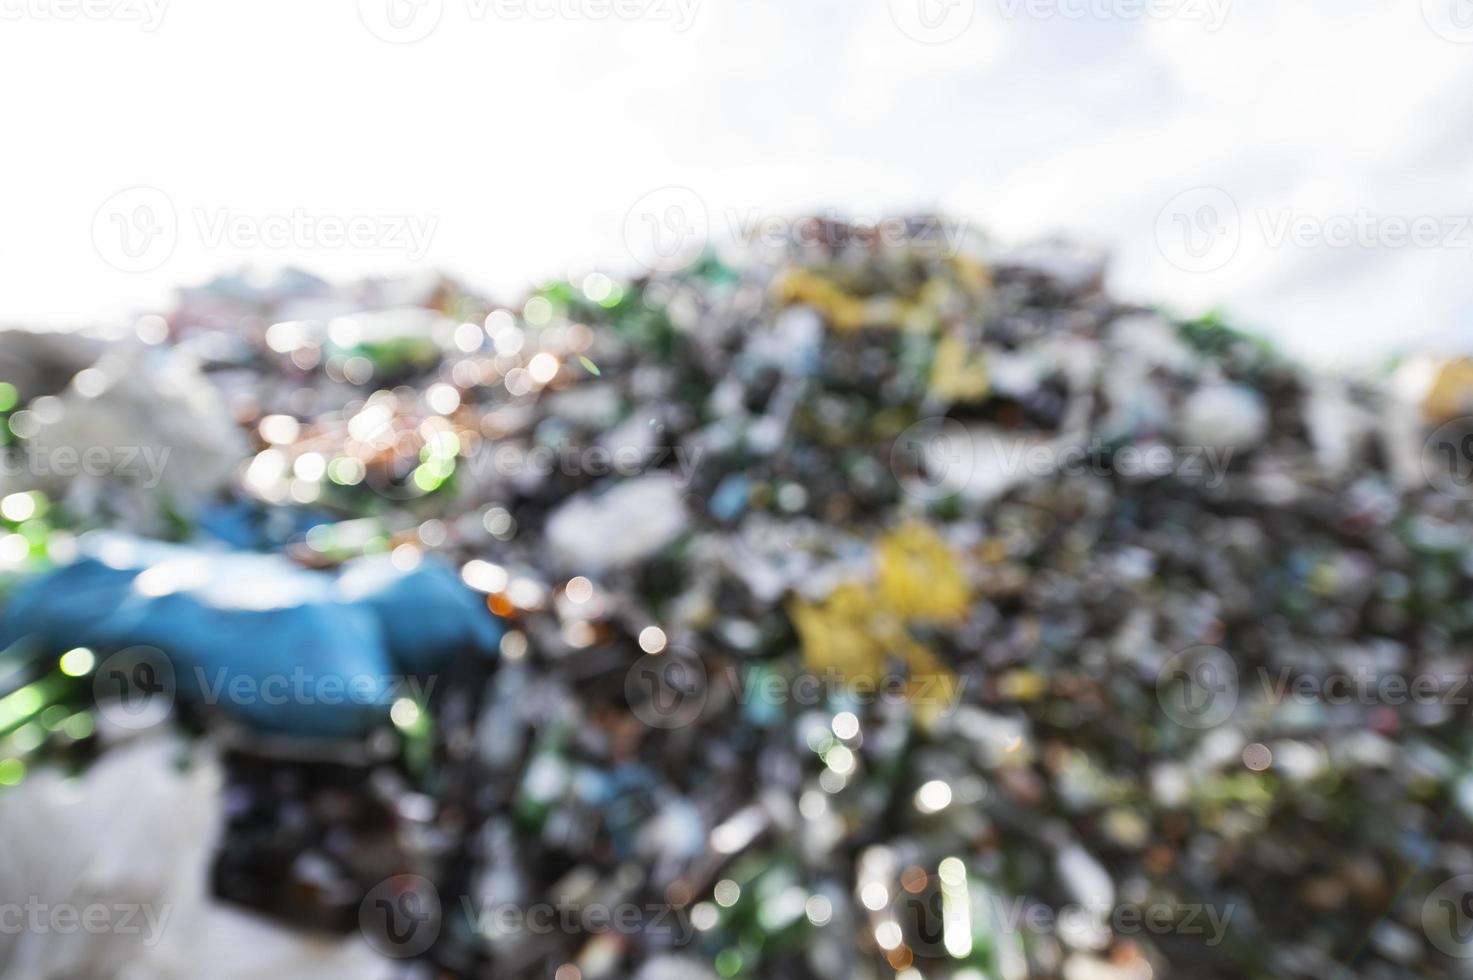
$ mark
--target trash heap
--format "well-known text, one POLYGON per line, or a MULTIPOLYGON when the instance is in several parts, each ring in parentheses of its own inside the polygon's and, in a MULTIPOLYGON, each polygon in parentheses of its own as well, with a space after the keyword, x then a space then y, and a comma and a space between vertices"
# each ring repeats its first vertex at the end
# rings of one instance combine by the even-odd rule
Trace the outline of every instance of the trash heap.
MULTIPOLYGON (((704 258, 689 268, 623 281, 601 273, 546 284, 510 308, 437 278, 334 287, 308 276, 230 277, 181 293, 179 307, 34 391, 2 390, 13 448, 73 425, 98 446, 151 438, 175 454, 153 487, 118 472, 17 489, 4 499, 0 557, 21 571, 69 557, 82 530, 104 526, 280 553, 312 569, 379 554, 401 567, 448 559, 506 627, 495 668, 466 667, 347 751, 235 744, 217 891, 298 924, 355 929, 374 895, 436 911, 428 938, 368 931, 413 976, 604 978, 1164 978, 1459 976, 1469 948, 1438 902, 1460 898, 1442 883, 1473 872, 1473 788, 1464 686, 1473 663, 1473 516, 1431 430, 1458 446, 1460 401, 1432 418, 1382 384, 1318 376, 1212 319, 1182 323, 1107 295, 1098 256, 1061 246, 1004 252, 979 241, 944 249, 918 217, 900 243, 830 221, 799 226, 790 246, 704 258)), ((100 740, 82 699, 50 716, 13 693, 0 703, 0 779, 100 740)))

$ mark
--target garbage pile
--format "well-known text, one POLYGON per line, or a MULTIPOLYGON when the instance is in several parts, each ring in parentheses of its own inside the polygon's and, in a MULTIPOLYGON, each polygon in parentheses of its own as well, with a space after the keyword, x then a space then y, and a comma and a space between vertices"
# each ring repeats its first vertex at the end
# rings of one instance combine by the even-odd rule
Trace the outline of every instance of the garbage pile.
MULTIPOLYGON (((229 830, 215 871, 215 892, 301 927, 358 930, 413 977, 700 978, 1167 978, 1468 976, 1473 803, 1466 707, 1473 656, 1473 531, 1459 402, 1441 373, 1436 413, 1381 384, 1319 376, 1213 319, 1183 323, 1108 296, 1099 257, 1063 247, 1000 251, 979 240, 943 249, 928 217, 909 220, 902 244, 832 221, 798 227, 791 244, 625 281, 595 271, 503 307, 441 278, 333 286, 303 274, 227 277, 182 293, 176 311, 44 375, 24 368, 0 390, 12 460, 73 445, 100 465, 36 483, 33 465, 7 471, 0 556, 20 578, 89 553, 96 528, 285 556, 300 575, 372 559, 405 573, 447 561, 503 630, 494 662, 473 656, 412 667, 420 685, 389 699, 353 738, 305 730, 241 736, 259 717, 182 694, 179 720, 230 745, 229 830)), ((44 671, 13 647, 0 712, 0 783, 20 781, 29 765, 77 764, 123 733, 94 675, 107 640, 65 636, 65 620, 47 622, 44 671)), ((400 641, 435 632, 442 615, 428 604, 400 641)))

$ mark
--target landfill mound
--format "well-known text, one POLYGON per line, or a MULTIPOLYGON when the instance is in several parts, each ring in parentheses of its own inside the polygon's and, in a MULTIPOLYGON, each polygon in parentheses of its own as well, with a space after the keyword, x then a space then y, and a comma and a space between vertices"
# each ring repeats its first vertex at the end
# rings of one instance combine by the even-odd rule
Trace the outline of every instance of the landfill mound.
MULTIPOLYGON (((1459 434, 1372 384, 1318 376, 1213 319, 1184 322, 1109 297, 1098 258, 1071 249, 942 248, 917 218, 901 243, 831 222, 804 229, 790 245, 627 281, 600 274, 547 284, 510 309, 440 279, 332 286, 309 276, 228 277, 193 290, 79 374, 53 369, 7 405, 11 447, 73 445, 109 450, 155 436, 174 458, 154 484, 116 467, 48 483, 3 515, 12 565, 65 559, 81 530, 108 525, 279 552, 314 568, 377 552, 408 568, 430 553, 449 557, 507 626, 495 672, 442 675, 438 689, 372 734, 361 758, 308 762, 234 741, 229 823, 215 889, 299 924, 358 927, 365 896, 435 897, 433 935, 421 944, 392 929, 369 937, 380 950, 435 966, 415 976, 876 978, 1465 977, 1457 876, 1473 873, 1468 726, 1470 509, 1426 430, 1459 434)), ((59 715, 55 727, 0 754, 65 753, 106 735, 59 715)))

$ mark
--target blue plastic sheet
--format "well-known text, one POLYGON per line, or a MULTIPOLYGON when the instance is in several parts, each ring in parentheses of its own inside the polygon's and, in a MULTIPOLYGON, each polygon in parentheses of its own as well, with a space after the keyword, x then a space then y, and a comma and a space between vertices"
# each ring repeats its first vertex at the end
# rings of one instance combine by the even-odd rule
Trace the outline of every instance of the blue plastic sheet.
POLYGON ((448 565, 429 559, 407 572, 378 556, 349 563, 339 574, 305 569, 278 555, 204 550, 111 535, 84 538, 83 554, 75 561, 25 582, 15 591, 0 620, 0 643, 8 645, 28 638, 34 648, 52 653, 84 645, 100 654, 142 646, 160 651, 177 697, 209 703, 247 723, 279 732, 319 735, 355 735, 382 719, 395 698, 423 689, 416 682, 465 648, 490 656, 497 650, 502 625, 448 565))

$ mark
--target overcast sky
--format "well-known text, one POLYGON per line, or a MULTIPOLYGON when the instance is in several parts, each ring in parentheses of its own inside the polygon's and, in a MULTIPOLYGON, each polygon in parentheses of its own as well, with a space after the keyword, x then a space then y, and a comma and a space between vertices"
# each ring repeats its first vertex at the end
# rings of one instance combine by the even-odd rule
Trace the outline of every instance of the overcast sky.
POLYGON ((593 268, 631 269, 641 250, 629 237, 676 214, 717 238, 752 218, 834 208, 860 218, 937 207, 1011 242, 1061 232, 1111 250, 1113 285, 1122 295, 1188 312, 1218 305, 1297 352, 1324 361, 1369 361, 1418 337, 1473 348, 1473 2, 1465 0, 374 0, 215 2, 200 0, 0 0, 0 115, 7 138, 0 176, 0 322, 69 326, 167 305, 171 288, 239 267, 296 264, 330 278, 439 268, 511 299, 534 279, 593 268))

